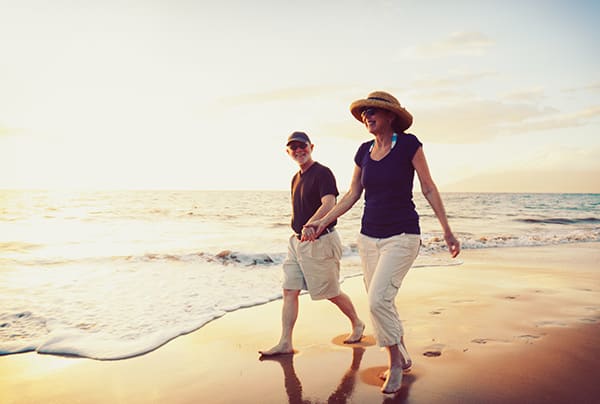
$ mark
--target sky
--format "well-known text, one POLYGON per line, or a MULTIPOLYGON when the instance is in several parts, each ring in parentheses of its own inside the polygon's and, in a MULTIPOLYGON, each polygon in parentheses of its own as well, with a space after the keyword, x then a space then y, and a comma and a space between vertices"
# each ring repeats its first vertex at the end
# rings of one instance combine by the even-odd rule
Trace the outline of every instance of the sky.
POLYGON ((112 0, 0 0, 0 189, 288 189, 297 166, 285 153, 286 137, 295 130, 307 131, 315 145, 313 158, 334 170, 341 191, 349 186, 357 146, 373 137, 349 112, 349 104, 375 90, 390 91, 415 118, 409 132, 420 138, 435 182, 441 192, 600 192, 600 10, 600 2, 576 0, 433 1, 421 0, 305 0, 298 2, 270 1, 112 0))

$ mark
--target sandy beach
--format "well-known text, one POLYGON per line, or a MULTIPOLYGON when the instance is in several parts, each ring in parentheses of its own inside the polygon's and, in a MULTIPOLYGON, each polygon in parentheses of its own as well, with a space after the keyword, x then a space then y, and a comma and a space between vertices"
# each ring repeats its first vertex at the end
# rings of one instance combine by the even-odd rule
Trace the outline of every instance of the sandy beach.
POLYGON ((423 403, 595 403, 600 401, 600 264, 600 243, 583 243, 556 246, 467 250, 461 254, 462 266, 415 268, 406 277, 397 301, 406 332, 407 346, 414 363, 412 371, 404 377, 402 390, 394 395, 384 395, 379 391, 382 381, 376 376, 385 369, 386 354, 374 344, 361 276, 346 280, 342 287, 353 299, 359 313, 367 322, 366 336, 360 344, 345 346, 341 342, 350 328, 345 319, 329 302, 313 302, 303 294, 295 334, 296 354, 261 361, 256 351, 270 347, 278 340, 281 301, 232 312, 192 333, 175 339, 147 355, 119 361, 101 361, 26 353, 0 357, 0 403, 193 403, 315 403, 328 402, 369 403, 392 402, 423 403))

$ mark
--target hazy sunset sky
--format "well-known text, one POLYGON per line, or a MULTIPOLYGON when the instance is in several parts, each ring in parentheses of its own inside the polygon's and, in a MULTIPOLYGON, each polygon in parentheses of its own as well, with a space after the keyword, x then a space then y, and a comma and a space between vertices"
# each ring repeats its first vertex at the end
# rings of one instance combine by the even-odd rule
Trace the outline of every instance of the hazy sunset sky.
POLYGON ((600 1, 439 1, 309 0, 297 1, 96 1, 86 0, 58 1, 0 0, 0 188, 183 189, 288 189, 291 176, 298 169, 285 153, 285 137, 294 130, 306 130, 315 144, 314 158, 333 169, 342 191, 348 187, 356 148, 372 136, 349 113, 348 104, 374 90, 391 91, 414 116, 414 125, 408 130, 421 140, 435 180, 441 191, 600 192, 600 1))

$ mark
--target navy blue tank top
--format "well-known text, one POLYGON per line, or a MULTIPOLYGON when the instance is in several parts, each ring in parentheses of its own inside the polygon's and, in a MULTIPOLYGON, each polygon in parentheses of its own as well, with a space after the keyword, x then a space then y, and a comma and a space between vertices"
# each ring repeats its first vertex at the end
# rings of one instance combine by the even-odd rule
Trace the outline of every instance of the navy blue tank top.
POLYGON ((414 168, 412 164, 413 157, 422 144, 413 134, 399 134, 396 144, 386 156, 379 161, 371 159, 369 150, 374 141, 364 142, 359 148, 355 156, 355 162, 361 169, 361 182, 365 192, 365 202, 361 225, 361 234, 376 238, 385 238, 404 233, 415 234, 420 234, 419 219, 413 200, 413 194, 414 168))

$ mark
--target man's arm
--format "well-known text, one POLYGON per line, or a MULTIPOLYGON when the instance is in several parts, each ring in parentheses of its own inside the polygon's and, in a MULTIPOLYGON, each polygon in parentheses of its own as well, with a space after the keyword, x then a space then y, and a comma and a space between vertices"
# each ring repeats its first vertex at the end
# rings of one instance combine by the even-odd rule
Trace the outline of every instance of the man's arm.
POLYGON ((318 218, 312 217, 305 225, 303 229, 302 240, 315 240, 325 229, 332 222, 352 208, 352 207, 361 197, 363 190, 361 182, 361 175, 362 169, 358 166, 355 167, 350 188, 344 195, 339 202, 327 210, 318 218))

